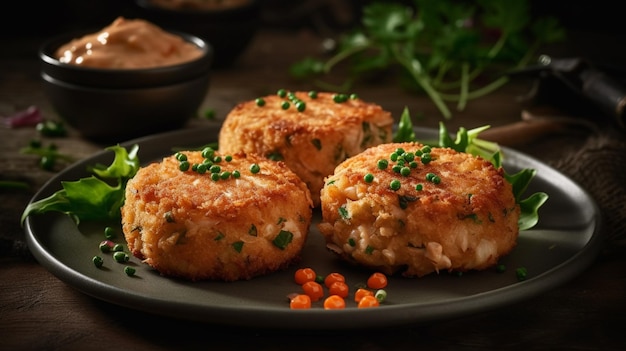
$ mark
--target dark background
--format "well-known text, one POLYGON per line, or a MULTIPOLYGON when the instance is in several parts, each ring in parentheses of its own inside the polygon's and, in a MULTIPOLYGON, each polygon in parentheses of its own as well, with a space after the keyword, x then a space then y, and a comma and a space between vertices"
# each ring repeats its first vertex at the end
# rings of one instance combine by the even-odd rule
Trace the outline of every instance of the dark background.
MULTIPOLYGON (((40 1, 21 1, 11 2, 11 7, 5 6, 0 13, 0 37, 12 37, 24 35, 52 35, 68 30, 104 26, 120 15, 133 15, 134 0, 76 0, 40 1)), ((356 20, 360 7, 372 0, 306 0, 302 1, 280 0, 260 0, 263 8, 261 18, 263 25, 268 26, 289 29, 308 26, 321 30, 325 27, 340 28, 349 26, 356 20)), ((559 0, 530 0, 532 11, 535 15, 549 15, 560 19, 567 28, 592 30, 618 36, 625 34, 623 24, 623 12, 619 10, 620 2, 607 0, 583 1, 559 0)))

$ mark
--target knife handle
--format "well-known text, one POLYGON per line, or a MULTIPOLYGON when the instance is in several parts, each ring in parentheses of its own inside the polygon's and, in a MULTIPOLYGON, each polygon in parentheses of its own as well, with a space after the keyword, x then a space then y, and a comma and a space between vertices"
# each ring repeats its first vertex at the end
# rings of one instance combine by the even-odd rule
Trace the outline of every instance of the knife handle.
POLYGON ((593 69, 587 69, 581 72, 582 88, 582 94, 595 103, 615 120, 621 128, 626 129, 626 88, 603 72, 593 69))

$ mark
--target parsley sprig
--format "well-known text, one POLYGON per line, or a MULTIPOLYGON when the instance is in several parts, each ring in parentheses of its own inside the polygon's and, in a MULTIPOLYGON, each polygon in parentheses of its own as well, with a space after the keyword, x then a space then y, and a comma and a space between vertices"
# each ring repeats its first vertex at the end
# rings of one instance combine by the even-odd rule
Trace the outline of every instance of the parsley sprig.
POLYGON ((527 0, 480 0, 473 2, 462 2, 451 0, 414 0, 412 6, 396 2, 372 2, 364 7, 360 26, 342 35, 335 55, 325 60, 307 57, 291 65, 290 72, 293 77, 300 79, 312 79, 318 87, 338 91, 349 91, 356 81, 375 73, 396 74, 407 89, 425 92, 436 106, 444 118, 449 119, 453 116, 448 104, 455 103, 458 111, 463 111, 469 101, 486 95, 505 85, 509 78, 504 74, 513 69, 526 67, 542 44, 560 41, 565 38, 565 31, 554 17, 532 18, 527 0), (343 63, 348 63, 349 75, 341 86, 333 85, 326 80, 334 68, 343 63))

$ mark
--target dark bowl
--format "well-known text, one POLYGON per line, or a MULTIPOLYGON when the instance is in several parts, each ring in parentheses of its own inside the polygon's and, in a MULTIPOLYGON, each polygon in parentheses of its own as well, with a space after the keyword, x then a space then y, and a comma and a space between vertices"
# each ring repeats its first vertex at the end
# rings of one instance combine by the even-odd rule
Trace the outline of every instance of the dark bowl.
POLYGON ((118 69, 92 68, 63 63, 52 56, 56 48, 74 38, 94 31, 59 36, 43 44, 39 51, 44 92, 54 109, 67 124, 80 132, 85 138, 100 142, 111 143, 179 128, 185 125, 192 117, 196 116, 199 108, 208 93, 213 56, 212 46, 205 41, 192 35, 176 32, 188 41, 197 45, 205 53, 200 58, 186 63, 161 67, 141 69, 118 69))
POLYGON ((221 9, 192 9, 188 8, 174 9, 161 7, 148 0, 135 0, 137 16, 152 22, 164 28, 194 34, 211 43, 214 49, 214 67, 225 67, 230 66, 240 57, 254 37, 260 24, 260 0, 250 0, 243 5, 221 9))
POLYGON ((179 83, 196 78, 207 73, 212 66, 214 58, 214 51, 211 44, 204 40, 193 35, 177 31, 168 31, 174 34, 178 35, 200 48, 205 54, 198 59, 181 64, 142 69, 113 69, 93 68, 70 64, 60 62, 54 55, 57 48, 75 38, 97 32, 97 30, 84 30, 60 35, 49 40, 40 47, 39 54, 41 65, 41 71, 51 77, 67 83, 102 88, 138 88, 159 86, 179 83))

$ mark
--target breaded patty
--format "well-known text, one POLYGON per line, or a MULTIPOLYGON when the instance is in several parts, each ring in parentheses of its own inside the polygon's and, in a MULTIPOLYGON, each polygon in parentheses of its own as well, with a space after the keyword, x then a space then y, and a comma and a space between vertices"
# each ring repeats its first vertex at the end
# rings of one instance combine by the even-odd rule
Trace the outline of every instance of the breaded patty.
POLYGON ((180 166, 183 158, 177 154, 141 168, 127 184, 122 214, 123 230, 130 252, 164 275, 196 280, 208 279, 230 281, 248 279, 282 269, 297 261, 308 234, 312 213, 312 203, 308 187, 282 162, 274 162, 258 156, 241 153, 233 154, 231 159, 223 154, 204 155, 199 151, 181 152, 190 164, 189 170, 181 171, 180 166), (253 169, 254 165, 258 165, 258 173, 253 169), (196 166, 203 163, 212 167, 196 166), (221 160, 213 158, 221 156, 221 160))
POLYGON ((321 194, 322 220, 318 227, 329 248, 351 262, 391 274, 398 272, 410 277, 419 277, 442 270, 455 271, 481 270, 495 265, 500 257, 509 253, 515 247, 519 231, 518 222, 520 211, 513 194, 511 184, 504 179, 502 169, 483 159, 466 153, 460 153, 448 148, 432 148, 416 143, 390 143, 371 148, 341 163, 327 180, 321 194))
POLYGON ((356 155, 368 147, 391 141, 393 120, 391 114, 378 105, 344 95, 322 92, 313 97, 307 92, 298 91, 285 96, 271 95, 261 98, 264 104, 257 99, 238 104, 227 116, 220 131, 219 146, 221 151, 229 153, 240 151, 259 154, 275 160, 282 160, 309 186, 315 207, 319 205, 319 193, 323 185, 324 178, 333 172, 335 166, 348 157, 356 155), (336 96, 343 97, 345 101, 335 102, 336 96), (288 103, 289 107, 284 110, 283 103, 288 103))

